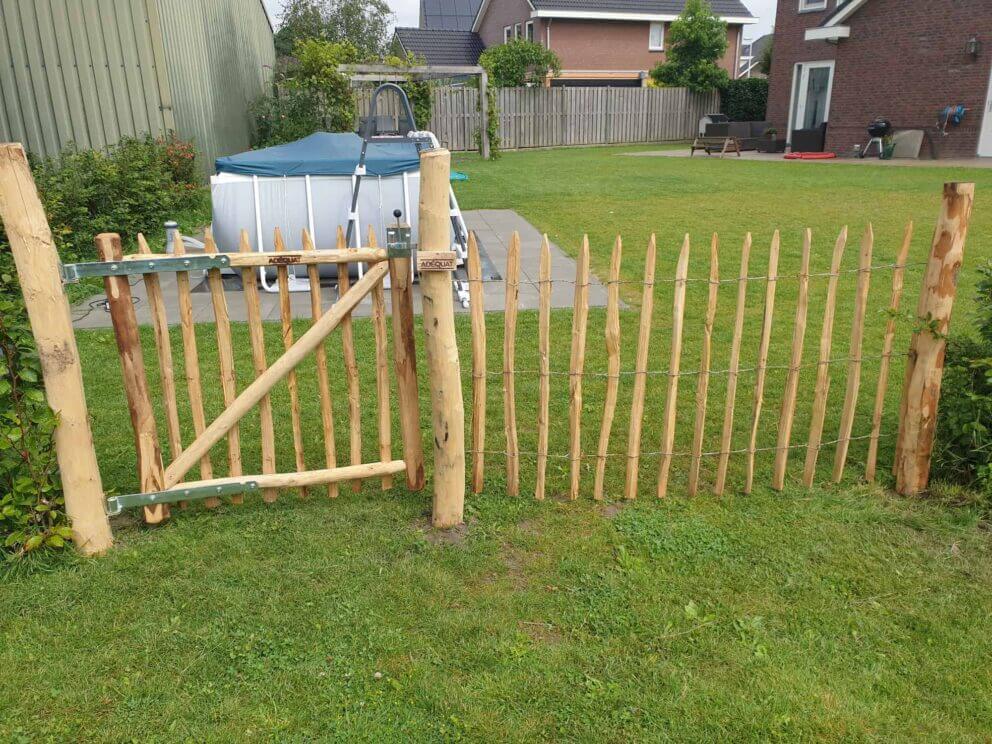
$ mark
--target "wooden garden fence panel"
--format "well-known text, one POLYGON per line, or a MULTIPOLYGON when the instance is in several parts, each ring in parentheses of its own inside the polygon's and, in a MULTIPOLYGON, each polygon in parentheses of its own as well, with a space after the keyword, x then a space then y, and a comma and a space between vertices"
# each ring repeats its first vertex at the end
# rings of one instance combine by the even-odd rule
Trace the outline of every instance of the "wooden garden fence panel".
MULTIPOLYGON (((720 110, 719 93, 697 94, 682 88, 523 87, 496 89, 500 144, 503 149, 511 149, 689 140, 698 133, 698 122, 703 115, 720 110)), ((478 90, 474 87, 458 86, 438 86, 433 92, 431 121, 428 128, 437 136, 440 143, 450 151, 474 151, 478 149, 478 134, 480 122, 478 90)), ((395 123, 399 110, 395 96, 382 96, 379 102, 378 114, 392 117, 395 123)), ((357 92, 357 109, 359 118, 367 114, 371 91, 363 88, 357 92)))

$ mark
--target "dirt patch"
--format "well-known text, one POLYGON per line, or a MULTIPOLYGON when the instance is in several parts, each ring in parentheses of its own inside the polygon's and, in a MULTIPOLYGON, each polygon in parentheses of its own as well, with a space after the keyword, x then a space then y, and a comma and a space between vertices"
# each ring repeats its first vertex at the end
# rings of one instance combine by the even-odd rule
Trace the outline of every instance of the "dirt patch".
POLYGON ((533 621, 518 621, 518 625, 523 632, 533 640, 537 642, 550 645, 554 645, 562 642, 563 636, 560 630, 550 623, 533 621))
POLYGON ((539 521, 535 519, 528 519, 522 521, 517 524, 517 529, 523 534, 529 536, 535 536, 539 534, 539 521))
POLYGON ((622 510, 628 506, 630 502, 626 501, 619 501, 600 505, 600 512, 606 519, 614 519, 622 510))
POLYGON ((462 545, 468 536, 470 527, 470 523, 464 523, 448 529, 439 529, 435 528, 431 525, 430 520, 425 518, 416 520, 415 527, 424 537, 427 542, 433 545, 442 546, 455 546, 462 545))

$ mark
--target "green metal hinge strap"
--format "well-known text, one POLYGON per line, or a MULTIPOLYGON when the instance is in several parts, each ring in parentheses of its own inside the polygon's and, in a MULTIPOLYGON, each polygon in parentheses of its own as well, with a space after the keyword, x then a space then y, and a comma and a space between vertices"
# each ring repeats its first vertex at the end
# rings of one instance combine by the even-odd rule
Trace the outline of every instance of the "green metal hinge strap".
POLYGON ((62 264, 62 278, 65 283, 73 283, 87 277, 123 276, 164 272, 175 272, 195 270, 220 269, 228 267, 231 260, 225 255, 183 256, 175 256, 104 262, 91 262, 67 264, 62 264))
POLYGON ((107 499, 107 512, 109 516, 115 516, 121 513, 125 508, 149 506, 167 503, 175 503, 181 501, 191 501, 242 493, 252 493, 258 491, 258 484, 254 481, 242 481, 211 486, 207 485, 189 488, 179 488, 167 491, 114 496, 107 499))

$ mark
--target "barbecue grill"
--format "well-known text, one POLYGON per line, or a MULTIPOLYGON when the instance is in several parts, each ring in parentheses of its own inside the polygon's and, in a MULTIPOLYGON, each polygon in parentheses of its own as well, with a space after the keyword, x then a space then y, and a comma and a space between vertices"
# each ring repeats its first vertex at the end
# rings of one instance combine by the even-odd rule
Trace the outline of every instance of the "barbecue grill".
POLYGON ((866 147, 861 150, 860 155, 861 158, 866 157, 873 146, 876 146, 878 150, 878 157, 882 159, 884 152, 884 138, 888 136, 891 132, 893 127, 889 120, 880 117, 873 120, 867 127, 867 131, 870 139, 866 147))

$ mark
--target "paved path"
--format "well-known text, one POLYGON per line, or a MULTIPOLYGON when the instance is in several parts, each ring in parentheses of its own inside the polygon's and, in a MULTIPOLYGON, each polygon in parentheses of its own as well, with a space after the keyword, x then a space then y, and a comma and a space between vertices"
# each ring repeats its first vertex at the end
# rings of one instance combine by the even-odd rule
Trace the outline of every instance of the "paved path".
MULTIPOLYGON (((541 236, 537 229, 512 210, 476 210, 464 212, 464 218, 469 229, 476 232, 483 254, 486 311, 503 312, 506 290, 501 276, 505 271, 507 249, 512 231, 518 231, 521 239, 521 284, 519 294, 519 308, 534 311, 538 308, 538 287, 530 282, 537 282, 541 236)), ((574 290, 575 262, 552 243, 551 248, 552 278, 567 280, 552 284, 552 308, 571 308, 574 290)), ((81 329, 111 327, 110 315, 101 305, 104 297, 101 293, 78 303, 73 309, 74 327, 81 329)), ((214 322, 210 295, 205 286, 203 272, 191 272, 192 296, 195 322, 214 322)), ((234 321, 247 321, 245 305, 241 298, 240 277, 225 276, 230 317, 234 321)), ((178 324, 178 307, 175 274, 163 273, 159 278, 171 324, 178 324)), ((132 290, 139 324, 146 325, 152 323, 143 280, 135 276, 132 280, 132 290)), ((260 293, 262 319, 274 321, 280 318, 278 294, 264 292, 260 293)), ((294 318, 311 318, 309 291, 292 293, 291 300, 294 318)), ((605 286, 592 276, 589 291, 590 306, 605 306, 607 294, 605 286)), ((368 316, 371 312, 371 302, 368 297, 355 309, 354 316, 368 316)), ((325 309, 335 295, 334 287, 323 287, 325 309)), ((420 312, 419 285, 415 285, 414 294, 415 312, 420 312)), ((456 302, 456 311, 468 312, 456 302)))
MULTIPOLYGON (((764 153, 753 151, 744 151, 739 158, 736 154, 728 154, 721 159, 731 161, 743 161, 776 162, 788 164, 840 164, 894 167, 938 167, 951 168, 958 167, 981 168, 992 168, 992 157, 951 159, 919 159, 903 158, 884 160, 874 157, 864 158, 841 158, 810 160, 785 160, 782 154, 764 153)), ((622 153, 626 157, 645 157, 690 158, 690 151, 687 145, 685 148, 622 153)), ((697 159, 720 160, 718 155, 709 156, 697 152, 693 157, 697 159)))

